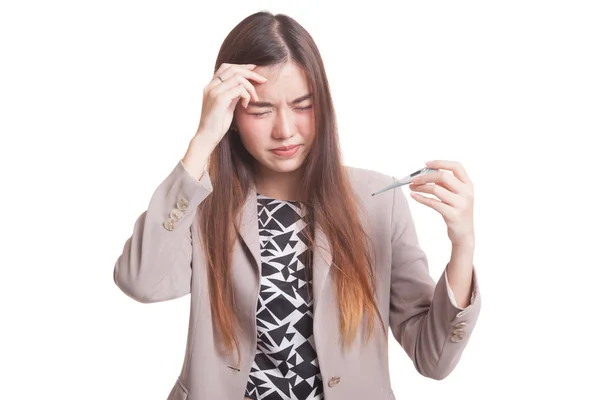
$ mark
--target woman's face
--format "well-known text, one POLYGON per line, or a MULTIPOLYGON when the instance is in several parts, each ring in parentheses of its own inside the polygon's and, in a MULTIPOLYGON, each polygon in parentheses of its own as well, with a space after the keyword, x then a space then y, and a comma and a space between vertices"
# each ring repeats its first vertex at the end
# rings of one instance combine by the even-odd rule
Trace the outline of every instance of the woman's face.
POLYGON ((259 170, 264 168, 273 172, 286 173, 295 171, 301 167, 312 145, 315 134, 315 129, 312 96, 304 71, 293 63, 286 63, 285 65, 257 67, 253 70, 269 80, 265 83, 260 84, 251 80, 259 98, 259 103, 251 101, 245 110, 239 101, 233 117, 243 144, 247 150, 255 159, 258 163, 259 170), (296 146, 288 151, 280 151, 274 150, 284 146, 296 146))

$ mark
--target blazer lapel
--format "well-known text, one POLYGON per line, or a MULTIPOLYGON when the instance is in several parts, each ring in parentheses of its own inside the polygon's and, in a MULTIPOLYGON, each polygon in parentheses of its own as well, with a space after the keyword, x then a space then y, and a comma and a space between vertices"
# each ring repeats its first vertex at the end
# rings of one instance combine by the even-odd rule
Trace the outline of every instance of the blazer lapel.
POLYGON ((258 206, 256 189, 254 185, 252 184, 242 210, 242 214, 239 229, 240 236, 250 252, 252 260, 255 264, 259 273, 261 270, 261 265, 260 244, 258 220, 258 206))
POLYGON ((331 251, 329 241, 318 223, 315 228, 315 249, 313 249, 313 275, 312 290, 314 298, 314 310, 316 313, 317 306, 320 306, 320 301, 321 295, 326 285, 327 279, 332 261, 331 251))
MULTIPOLYGON (((248 195, 244 203, 239 229, 240 235, 243 241, 250 251, 253 260, 259 271, 261 264, 260 244, 258 220, 258 212, 257 193, 254 185, 251 185, 248 195)), ((316 247, 313 258, 314 280, 313 284, 316 297, 322 289, 332 261, 330 245, 321 227, 318 223, 315 228, 315 241, 316 247)))
MULTIPOLYGON (((252 184, 247 197, 244 203, 239 229, 240 237, 249 251, 251 259, 249 261, 254 263, 258 278, 261 274, 261 256, 257 207, 257 194, 255 186, 252 184)), ((312 268, 313 272, 312 291, 314 302, 313 306, 315 312, 317 307, 321 307, 320 300, 323 291, 327 286, 327 280, 332 261, 331 248, 326 236, 319 224, 315 225, 315 247, 313 250, 313 264, 312 268)), ((256 304, 249 302, 254 306, 256 304)), ((331 286, 328 290, 332 290, 331 286)))

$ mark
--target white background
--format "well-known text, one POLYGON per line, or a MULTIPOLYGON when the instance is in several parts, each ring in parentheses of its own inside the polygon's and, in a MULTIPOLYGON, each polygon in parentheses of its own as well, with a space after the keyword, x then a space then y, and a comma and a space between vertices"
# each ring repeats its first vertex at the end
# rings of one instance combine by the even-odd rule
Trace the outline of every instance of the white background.
MULTIPOLYGON (((0 155, 2 221, 0 297, 0 399, 165 399, 180 370, 187 332, 189 297, 145 306, 126 297, 112 282, 113 267, 138 215, 145 209, 154 190, 183 155, 200 119, 202 87, 210 80, 219 46, 227 33, 245 16, 262 9, 290 14, 310 31, 322 52, 338 116, 345 164, 402 176, 423 166, 424 160, 440 158, 462 161, 476 185, 476 259, 484 308, 458 368, 444 382, 420 377, 397 342, 389 342, 393 388, 398 399, 489 399, 558 397, 584 399, 600 398, 597 383, 599 350, 597 285, 599 276, 598 143, 600 120, 600 11, 594 1, 446 1, 342 3, 261 1, 225 2, 175 1, 120 1, 5 1, 0 7, 0 155)), ((429 256, 432 277, 437 280, 450 254, 444 222, 436 212, 409 199, 423 247, 429 256)))

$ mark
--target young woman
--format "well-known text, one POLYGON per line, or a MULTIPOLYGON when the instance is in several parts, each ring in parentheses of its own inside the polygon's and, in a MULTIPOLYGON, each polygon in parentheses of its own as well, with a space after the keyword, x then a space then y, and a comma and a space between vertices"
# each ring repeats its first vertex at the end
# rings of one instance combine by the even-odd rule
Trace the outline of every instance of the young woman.
POLYGON ((153 194, 147 210, 139 217, 114 268, 114 281, 124 293, 143 303, 159 302, 191 294, 191 311, 187 348, 181 372, 169 395, 169 400, 238 399, 394 399, 388 369, 388 328, 423 376, 441 380, 455 368, 473 330, 481 308, 474 269, 473 186, 463 168, 456 162, 434 161, 430 166, 440 171, 419 177, 410 187, 414 199, 438 211, 446 222, 453 249, 443 275, 436 284, 429 275, 427 260, 419 245, 407 201, 400 188, 374 196, 370 194, 394 182, 396 178, 376 172, 342 165, 334 110, 323 63, 314 41, 306 30, 290 17, 262 12, 247 17, 230 32, 219 51, 214 75, 205 88, 199 127, 185 154, 153 194), (416 192, 432 194, 437 198, 420 195, 416 192))

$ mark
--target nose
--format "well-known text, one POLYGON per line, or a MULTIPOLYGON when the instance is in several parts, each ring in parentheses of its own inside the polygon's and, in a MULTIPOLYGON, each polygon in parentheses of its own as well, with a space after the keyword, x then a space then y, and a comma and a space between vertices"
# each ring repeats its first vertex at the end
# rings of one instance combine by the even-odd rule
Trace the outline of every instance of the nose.
POLYGON ((277 139, 286 139, 295 135, 293 131, 294 127, 294 117, 292 113, 287 110, 283 110, 277 114, 276 120, 273 127, 272 136, 277 139))

